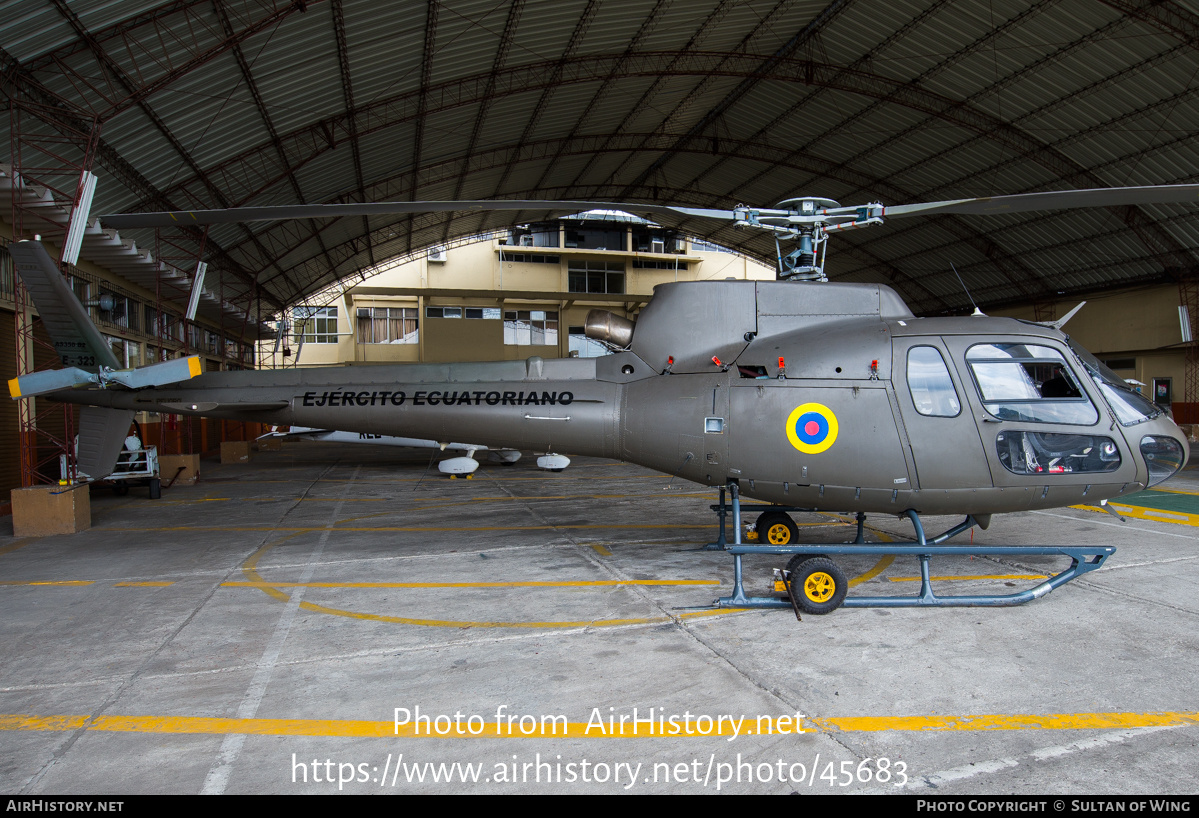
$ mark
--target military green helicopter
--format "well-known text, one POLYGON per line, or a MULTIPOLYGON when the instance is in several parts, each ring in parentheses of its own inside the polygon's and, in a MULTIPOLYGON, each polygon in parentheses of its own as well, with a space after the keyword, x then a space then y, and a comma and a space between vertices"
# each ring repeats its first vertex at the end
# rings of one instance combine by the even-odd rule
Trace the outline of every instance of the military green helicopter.
POLYGON ((915 542, 885 551, 921 555, 924 579, 917 604, 999 605, 1027 601, 1100 564, 1113 549, 1071 555, 1074 565, 1038 589, 1009 597, 934 597, 928 587, 928 553, 999 553, 949 550, 942 543, 999 513, 1097 503, 1160 483, 1184 467, 1188 449, 1184 435, 1170 419, 1054 325, 983 316, 917 318, 889 286, 827 282, 823 267, 829 235, 881 224, 884 219, 941 214, 999 214, 1064 208, 1199 202, 1199 184, 1024 194, 896 206, 842 207, 830 199, 792 198, 771 209, 738 206, 730 210, 586 201, 479 201, 312 205, 102 216, 103 225, 118 228, 461 210, 558 211, 617 209, 639 214, 716 219, 773 233, 780 244, 778 281, 711 281, 662 284, 634 322, 599 309, 588 315, 586 333, 615 351, 599 358, 204 373, 187 358, 123 371, 39 242, 16 242, 11 252, 67 369, 21 376, 10 384, 14 398, 38 395, 82 405, 80 470, 96 480, 109 473, 134 411, 151 411, 449 441, 467 439, 484 445, 620 459, 733 493, 736 591, 724 604, 777 604, 744 597, 739 560, 743 553, 787 553, 791 602, 800 610, 825 614, 846 601, 846 577, 829 556, 832 546, 800 546, 790 509, 857 513, 859 535, 866 514, 907 515, 917 532, 915 542), (740 497, 770 504, 757 520, 761 546, 741 543, 740 497), (965 515, 965 522, 937 537, 924 536, 921 515, 965 515))

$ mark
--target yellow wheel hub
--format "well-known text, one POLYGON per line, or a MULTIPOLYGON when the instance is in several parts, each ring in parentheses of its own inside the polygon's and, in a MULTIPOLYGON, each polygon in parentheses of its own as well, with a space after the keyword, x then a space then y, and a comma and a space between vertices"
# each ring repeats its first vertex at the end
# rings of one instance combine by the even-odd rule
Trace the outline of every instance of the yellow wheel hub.
POLYGON ((806 597, 814 603, 823 603, 834 595, 836 588, 836 584, 832 576, 824 572, 815 572, 806 579, 804 586, 804 592, 806 597))
POLYGON ((781 523, 777 523, 770 526, 767 531, 767 541, 773 545, 783 545, 790 543, 790 531, 786 525, 781 523))

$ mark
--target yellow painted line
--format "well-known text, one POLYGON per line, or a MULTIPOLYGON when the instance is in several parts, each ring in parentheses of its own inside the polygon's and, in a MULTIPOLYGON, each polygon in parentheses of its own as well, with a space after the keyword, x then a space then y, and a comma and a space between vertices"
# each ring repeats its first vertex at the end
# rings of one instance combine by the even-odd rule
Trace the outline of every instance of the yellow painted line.
MULTIPOLYGON (((687 612, 674 616, 594 620, 527 622, 448 620, 402 617, 364 613, 301 602, 299 607, 308 611, 359 620, 428 627, 469 628, 556 629, 590 627, 607 627, 675 622, 682 619, 725 615, 738 612, 745 609, 716 609, 687 612)), ((273 544, 266 544, 256 551, 242 564, 242 571, 252 585, 278 601, 288 601, 290 597, 278 589, 277 584, 266 581, 257 573, 256 566, 263 555, 272 548, 273 544)))
POLYGON ((848 586, 852 587, 870 580, 879 574, 891 565, 895 559, 895 555, 884 555, 875 566, 863 574, 849 581, 848 586))
MULTIPOLYGON (((712 529, 712 524, 639 524, 572 524, 523 526, 435 527, 394 527, 390 526, 368 527, 345 527, 339 526, 334 529, 339 532, 441 533, 454 532, 511 531, 593 530, 694 529, 712 529)), ((94 529, 107 532, 185 532, 206 533, 229 532, 284 532, 299 533, 324 532, 327 527, 286 527, 256 526, 232 527, 206 526, 172 526, 168 527, 109 527, 94 529)))
POLYGON ((88 586, 94 584, 96 581, 0 581, 0 585, 7 586, 88 586))
MULTIPOLYGON (((1030 574, 1026 575, 958 575, 930 576, 930 581, 945 581, 990 580, 1036 580, 1047 579, 1049 575, 1037 575, 1030 574)), ((922 577, 916 576, 910 577, 888 577, 889 581, 894 582, 920 581, 922 577)))
POLYGON ((142 581, 138 582, 132 581, 117 582, 113 587, 167 587, 173 585, 175 581, 142 581))
POLYGON ((666 616, 564 621, 532 621, 526 622, 496 621, 446 620, 415 618, 363 613, 327 607, 301 601, 299 608, 313 612, 368 621, 429 627, 503 629, 554 629, 597 628, 649 624, 663 624, 682 619, 716 616, 742 611, 747 609, 716 609, 681 613, 674 617, 666 616))
POLYGON ((244 582, 231 581, 222 583, 221 587, 241 587, 260 588, 264 587, 285 588, 359 588, 382 589, 408 588, 417 589, 472 588, 531 587, 602 587, 625 586, 671 586, 720 585, 720 580, 609 580, 605 581, 536 581, 443 583, 439 582, 415 583, 364 583, 308 582, 304 583, 260 581, 244 582))
POLYGON ((1192 725, 1199 724, 1199 711, 1178 711, 1180 712, 1134 713, 1015 714, 1006 715, 855 717, 818 718, 809 720, 817 726, 848 732, 915 731, 925 732, 1046 729, 1066 730, 1121 729, 1192 725))
MULTIPOLYGON (((1199 514, 1191 514, 1125 505, 1109 501, 1108 505, 1124 516, 1137 519, 1178 524, 1190 526, 1199 526, 1199 514)), ((1103 510, 1095 506, 1077 505, 1070 507, 1074 509, 1103 513, 1103 510)))
MULTIPOLYGON (((707 722, 708 732, 701 732, 694 717, 686 723, 691 731, 686 733, 683 720, 678 721, 678 735, 670 734, 671 723, 647 725, 616 724, 568 721, 560 714, 542 714, 522 728, 517 718, 497 722, 493 713, 481 713, 482 725, 475 719, 472 734, 465 719, 458 728, 443 720, 438 734, 435 722, 407 723, 396 726, 395 721, 258 718, 245 719, 187 716, 116 715, 91 717, 80 715, 0 715, 0 731, 59 732, 83 729, 94 732, 190 735, 194 734, 225 735, 231 734, 300 737, 384 738, 530 738, 695 738, 733 735, 738 728, 741 735, 795 733, 797 724, 793 716, 784 721, 763 716, 761 722, 753 715, 735 727, 723 718, 718 725, 707 722)), ((804 717, 798 726, 806 732, 889 732, 893 731, 926 732, 1016 730, 1106 730, 1199 725, 1199 713, 1192 711, 1151 713, 1091 713, 940 716, 804 717)))
POLYGON ((591 548, 597 553, 602 556, 612 556, 612 552, 602 544, 595 543, 591 544, 591 548))
POLYGON ((1195 491, 1161 487, 1156 487, 1152 490, 1180 494, 1199 496, 1199 491, 1195 491))
POLYGON ((24 547, 34 541, 37 538, 25 538, 11 543, 0 548, 0 554, 10 553, 24 547))

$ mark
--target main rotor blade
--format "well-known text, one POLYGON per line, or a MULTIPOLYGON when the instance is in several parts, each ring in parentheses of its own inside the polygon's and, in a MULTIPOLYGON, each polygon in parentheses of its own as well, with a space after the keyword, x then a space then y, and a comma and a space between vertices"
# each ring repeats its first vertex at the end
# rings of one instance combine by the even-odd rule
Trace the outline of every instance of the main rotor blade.
POLYGON ((1189 203, 1199 204, 1199 184, 1174 185, 1055 191, 944 201, 884 207, 882 214, 884 218, 939 214, 968 214, 989 215, 1046 210, 1154 204, 1189 203))
POLYGON ((735 214, 731 211, 661 205, 583 201, 512 200, 467 200, 463 201, 429 201, 294 205, 107 215, 99 217, 103 225, 111 228, 160 227, 306 219, 326 219, 349 216, 462 211, 555 211, 620 210, 625 212, 723 219, 732 221, 735 214))

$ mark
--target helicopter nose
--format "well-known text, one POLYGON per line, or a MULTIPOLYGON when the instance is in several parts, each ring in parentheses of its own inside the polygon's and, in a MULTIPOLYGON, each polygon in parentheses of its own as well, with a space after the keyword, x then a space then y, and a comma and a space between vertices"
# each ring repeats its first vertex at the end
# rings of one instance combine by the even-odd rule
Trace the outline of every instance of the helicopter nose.
POLYGON ((1163 426, 1174 427, 1167 432, 1164 428, 1160 432, 1156 431, 1144 435, 1140 442, 1140 450, 1148 469, 1148 488, 1159 484, 1171 477, 1183 468, 1188 460, 1189 444, 1175 425, 1167 421, 1163 426))

